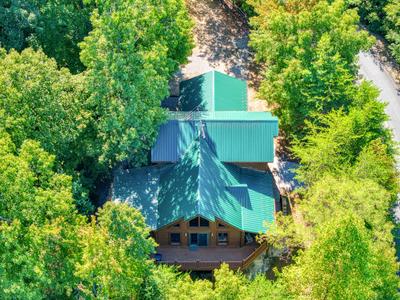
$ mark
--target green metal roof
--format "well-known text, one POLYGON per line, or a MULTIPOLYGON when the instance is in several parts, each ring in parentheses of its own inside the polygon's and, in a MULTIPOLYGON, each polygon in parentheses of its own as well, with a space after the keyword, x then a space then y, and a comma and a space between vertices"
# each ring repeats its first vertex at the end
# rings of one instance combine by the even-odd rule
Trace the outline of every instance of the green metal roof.
POLYGON ((278 121, 276 117, 272 117, 269 113, 256 113, 252 120, 243 120, 240 116, 246 114, 246 112, 213 112, 213 118, 203 118, 191 120, 170 120, 160 127, 157 139, 151 151, 151 158, 152 162, 175 162, 179 160, 186 151, 188 146, 198 134, 199 131, 204 133, 207 140, 212 147, 219 160, 225 162, 272 162, 274 159, 274 139, 278 134, 278 121), (222 115, 223 117, 217 117, 214 115, 222 115), (235 117, 227 117, 232 114, 235 117))
POLYGON ((275 116, 274 116, 269 112, 259 112, 237 111, 196 111, 192 112, 182 111, 168 111, 168 120, 178 120, 182 121, 189 120, 205 120, 226 121, 245 121, 243 122, 252 121, 262 121, 266 122, 269 121, 277 123, 279 119, 275 116))
POLYGON ((202 111, 247 111, 247 85, 245 81, 232 77, 217 71, 213 70, 180 83, 180 110, 185 111, 199 110, 202 111))
POLYGON ((142 211, 148 223, 153 229, 157 229, 182 218, 188 220, 198 215, 213 221, 217 218, 222 220, 239 229, 250 232, 256 232, 265 231, 264 221, 274 221, 274 202, 272 180, 271 174, 239 167, 231 164, 223 163, 217 158, 212 146, 205 138, 196 137, 190 144, 179 162, 165 166, 161 168, 156 166, 123 171, 116 175, 113 186, 113 199, 117 201, 127 201, 142 211))

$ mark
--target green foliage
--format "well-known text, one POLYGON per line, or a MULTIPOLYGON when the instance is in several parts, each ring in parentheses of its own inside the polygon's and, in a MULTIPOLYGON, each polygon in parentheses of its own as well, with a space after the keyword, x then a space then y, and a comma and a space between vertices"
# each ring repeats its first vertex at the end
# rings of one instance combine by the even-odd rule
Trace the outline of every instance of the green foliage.
POLYGON ((389 192, 391 193, 392 197, 396 199, 399 186, 398 173, 395 167, 395 160, 388 150, 388 147, 379 140, 373 140, 366 146, 363 149, 358 155, 357 160, 352 169, 352 176, 355 178, 372 180, 383 187, 389 192))
POLYGON ((168 80, 179 65, 185 61, 192 48, 191 33, 192 23, 188 16, 183 0, 171 0, 159 2, 144 0, 142 1, 95 1, 98 8, 92 15, 93 30, 81 45, 81 58, 88 70, 87 77, 90 95, 89 104, 92 111, 96 111, 96 118, 93 125, 98 143, 93 150, 97 152, 101 162, 110 166, 119 161, 127 160, 133 164, 139 164, 147 161, 147 152, 151 147, 156 138, 158 127, 165 119, 164 111, 160 106, 161 100, 168 95, 168 80))
POLYGON ((0 194, 0 299, 30 299, 57 298, 64 295, 71 295, 72 287, 77 283, 74 273, 74 261, 79 254, 78 239, 76 232, 77 227, 83 224, 83 219, 77 215, 73 203, 71 187, 71 178, 65 175, 54 172, 54 157, 42 150, 37 142, 29 141, 23 142, 21 148, 17 150, 10 137, 5 131, 0 131, 0 194))
POLYGON ((303 217, 306 223, 310 226, 316 226, 322 224, 334 216, 350 212, 358 216, 375 236, 376 242, 380 241, 386 243, 390 246, 393 238, 391 234, 392 224, 387 221, 389 217, 388 213, 391 201, 390 194, 381 186, 369 179, 352 179, 345 176, 335 177, 331 175, 324 175, 306 191, 304 198, 299 204, 299 208, 302 212, 303 217))
MULTIPOLYGON (((90 151, 90 146, 95 140, 91 135, 89 123, 92 113, 85 109, 87 94, 83 75, 71 75, 67 69, 58 69, 54 60, 49 58, 41 51, 35 51, 29 48, 19 53, 13 50, 6 54, 0 55, 0 128, 4 128, 10 135, 13 142, 19 148, 25 139, 32 139, 38 141, 45 150, 56 155, 59 168, 63 168, 67 173, 74 176, 74 195, 81 212, 88 213, 94 209, 87 200, 87 188, 90 187, 90 183, 83 186, 79 173, 75 172, 81 169, 88 170, 96 170, 96 165, 91 162, 96 159, 90 151)), ((92 171, 90 175, 96 175, 95 171, 92 171)))
POLYGON ((83 4, 82 0, 64 0, 58 1, 54 0, 46 1, 37 0, 19 1, 10 1, 6 0, 1 2, 0 7, 0 28, 4 28, 0 32, 0 46, 8 50, 13 49, 20 51, 30 46, 37 47, 41 47, 47 55, 55 59, 59 66, 67 67, 74 73, 82 70, 83 66, 79 59, 79 49, 78 44, 87 34, 91 28, 90 20, 89 19, 92 7, 83 4))
POLYGON ((393 56, 397 62, 400 62, 400 0, 348 0, 349 5, 357 8, 361 18, 361 22, 367 25, 368 29, 385 37, 389 44, 389 48, 393 56))
POLYGON ((149 236, 149 229, 146 227, 144 219, 140 212, 131 208, 126 204, 117 204, 109 202, 99 211, 97 224, 93 218, 91 225, 83 229, 81 233, 82 235, 81 245, 83 253, 82 258, 82 262, 77 265, 77 275, 81 281, 79 288, 80 292, 88 298, 115 299, 136 299, 146 277, 150 275, 151 262, 149 260, 149 256, 154 250, 155 243, 149 236))
POLYGON ((25 139, 29 138, 39 141, 46 150, 56 154, 58 159, 73 167, 80 161, 78 155, 82 155, 79 139, 82 129, 87 126, 89 112, 84 110, 85 94, 84 80, 81 75, 71 75, 67 69, 58 69, 54 60, 50 59, 41 51, 36 52, 29 48, 19 53, 12 51, 7 55, 0 59, 0 110, 2 110, 2 124, 10 134, 14 143, 19 147, 25 139), (72 149, 77 149, 79 153, 73 153, 72 149))
POLYGON ((362 23, 366 25, 370 31, 377 33, 384 33, 383 24, 386 15, 384 9, 385 5, 390 1, 387 0, 348 0, 349 7, 356 7, 362 23))
POLYGON ((71 191, 71 178, 62 174, 58 174, 54 172, 55 162, 55 157, 42 150, 37 142, 29 141, 25 141, 17 153, 9 135, 4 132, 1 136, 2 139, 1 146, 0 176, 1 186, 0 192, 1 196, 0 209, 2 217, 8 220, 18 219, 22 225, 28 225, 32 224, 43 225, 49 220, 63 217, 67 218, 75 212, 71 191))
POLYGON ((391 139, 391 132, 383 126, 387 118, 383 104, 377 101, 378 90, 366 81, 356 85, 356 58, 359 51, 367 49, 373 42, 364 31, 358 31, 358 15, 342 1, 250 1, 259 15, 252 19, 254 30, 251 37, 256 56, 266 67, 260 93, 269 103, 279 117, 284 131, 294 137, 292 152, 301 162, 297 177, 305 184, 296 203, 293 216, 277 215, 275 224, 270 224, 270 229, 262 238, 295 258, 295 263, 285 268, 275 284, 288 292, 287 298, 302 299, 397 299, 398 279, 395 274, 398 268, 394 252, 390 208, 397 195, 399 188, 394 159, 395 148, 391 139))
MULTIPOLYGON (((387 117, 384 111, 384 104, 372 99, 367 99, 366 93, 362 93, 364 102, 364 106, 353 106, 347 114, 341 110, 332 112, 326 115, 321 115, 318 120, 318 125, 314 124, 308 123, 310 133, 302 140, 297 140, 292 148, 294 154, 301 160, 302 164, 298 172, 299 178, 307 184, 310 184, 318 179, 325 172, 336 172, 344 169, 348 166, 354 164, 360 153, 368 144, 374 140, 379 139, 390 146, 384 146, 386 150, 386 155, 390 155, 393 151, 390 138, 390 131, 384 127, 384 123, 387 117)), ((360 88, 369 87, 365 82, 360 88)), ((389 170, 393 167, 393 158, 391 162, 389 170)))
POLYGON ((352 214, 338 214, 334 219, 319 225, 317 237, 310 248, 300 254, 295 260, 295 264, 285 269, 280 279, 285 285, 290 294, 296 299, 399 299, 397 291, 398 281, 396 275, 397 265, 395 261, 393 249, 389 248, 389 252, 382 252, 374 246, 374 241, 370 238, 369 234, 362 221, 352 214))
POLYGON ((153 264, 148 257, 154 250, 155 243, 149 236, 149 230, 141 213, 125 204, 107 203, 99 212, 97 221, 94 217, 90 224, 86 224, 84 218, 77 213, 73 202, 71 177, 54 171, 55 157, 42 150, 38 143, 30 140, 24 141, 19 150, 12 142, 10 135, 0 130, 0 217, 0 299, 55 299, 76 297, 112 299, 134 298, 140 295, 148 295, 147 299, 153 299, 153 295, 162 296, 163 292, 159 290, 158 283, 153 277, 153 264))
POLYGON ((384 9, 386 14, 386 17, 384 22, 384 26, 386 33, 386 37, 390 44, 390 48, 395 59, 400 63, 400 0, 389 0, 387 4, 384 9))
POLYGON ((356 56, 360 50, 368 49, 372 44, 372 40, 365 31, 358 30, 358 17, 355 10, 348 10, 343 1, 338 0, 331 3, 324 1, 304 1, 300 4, 296 1, 278 1, 272 0, 267 3, 255 1, 250 1, 258 15, 250 20, 254 28, 251 34, 251 46, 256 50, 256 57, 260 62, 265 63, 266 68, 259 92, 261 97, 267 100, 274 112, 280 119, 281 128, 290 136, 302 137, 308 132, 304 121, 315 121, 316 115, 343 107, 346 109, 354 100, 357 90, 353 84, 356 78, 356 56))
POLYGON ((34 1, 13 1, 2 1, 0 4, 0 28, 3 28, 0 32, 0 46, 9 49, 15 49, 19 51, 29 46, 31 40, 34 40, 33 36, 36 27, 38 27, 39 10, 34 1))
POLYGON ((191 299, 212 300, 234 300, 273 299, 289 299, 287 294, 282 290, 282 286, 266 279, 262 274, 251 280, 241 273, 230 270, 228 264, 222 264, 219 269, 214 270, 214 284, 208 280, 192 280, 188 274, 180 275, 172 275, 171 271, 165 270, 161 273, 171 275, 162 277, 165 281, 161 286, 165 286, 165 298, 172 300, 187 300, 191 299))

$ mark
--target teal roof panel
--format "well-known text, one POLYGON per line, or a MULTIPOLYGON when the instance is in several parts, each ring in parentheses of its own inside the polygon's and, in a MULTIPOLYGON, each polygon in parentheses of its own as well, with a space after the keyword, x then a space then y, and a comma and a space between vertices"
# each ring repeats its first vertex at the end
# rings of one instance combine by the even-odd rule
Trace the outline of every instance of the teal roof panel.
POLYGON ((158 194, 159 188, 160 168, 156 167, 145 167, 143 168, 139 168, 132 170, 118 170, 114 177, 113 187, 117 187, 112 189, 112 199, 117 202, 126 202, 141 211, 145 218, 148 225, 153 229, 157 228, 157 223, 159 218, 158 211, 158 194))
POLYGON ((180 93, 179 106, 180 110, 185 111, 191 111, 195 109, 206 111, 214 111, 214 76, 213 71, 208 72, 180 83, 180 93))
POLYGON ((268 173, 242 168, 232 164, 222 163, 217 157, 212 147, 206 138, 198 136, 192 142, 183 156, 177 163, 167 165, 161 168, 155 166, 132 170, 117 174, 113 186, 113 200, 128 201, 143 212, 150 225, 155 230, 182 218, 188 220, 199 215, 211 221, 218 218, 241 230, 258 233, 267 229, 263 226, 265 220, 272 221, 274 217, 274 202, 272 182, 272 176, 268 173), (150 172, 149 168, 154 170, 150 172))
POLYGON ((191 111, 195 110, 204 111, 247 111, 247 85, 246 81, 235 78, 214 70, 181 82, 180 85, 180 92, 179 107, 181 111, 191 111))
POLYGON ((197 126, 195 122, 182 122, 175 120, 171 120, 166 123, 160 126, 157 139, 154 145, 151 150, 151 160, 154 162, 177 162, 186 151, 193 140, 195 135, 198 131, 197 126))
POLYGON ((189 112, 183 111, 169 111, 168 114, 168 120, 191 121, 203 120, 214 121, 237 121, 250 122, 248 121, 278 122, 278 117, 274 116, 269 112, 258 112, 236 111, 214 111, 216 112, 202 111, 189 112))
MULTIPOLYGON (((206 136, 210 145, 211 145, 219 160, 225 162, 272 162, 274 158, 274 139, 278 134, 278 120, 268 113, 256 113, 252 121, 241 120, 240 118, 210 118, 187 120, 189 119, 170 120, 165 124, 161 126, 156 142, 151 151, 151 158, 152 162, 175 162, 179 160, 187 149, 188 145, 200 131, 206 136)), ((240 112, 241 115, 246 112, 240 112)))
POLYGON ((246 81, 238 79, 216 71, 214 71, 214 111, 247 111, 247 85, 246 81))

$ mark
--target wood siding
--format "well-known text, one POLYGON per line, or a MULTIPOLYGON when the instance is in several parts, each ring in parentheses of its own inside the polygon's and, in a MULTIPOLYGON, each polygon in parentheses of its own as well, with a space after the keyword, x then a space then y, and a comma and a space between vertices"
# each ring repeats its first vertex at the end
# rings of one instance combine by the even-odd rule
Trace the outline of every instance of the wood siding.
POLYGON ((175 247, 188 247, 189 241, 189 237, 190 233, 208 233, 208 247, 240 247, 244 245, 244 232, 241 231, 223 222, 218 220, 215 222, 209 222, 209 227, 190 227, 188 222, 182 220, 180 221, 154 232, 156 242, 161 246, 166 246, 171 245, 170 236, 171 233, 180 233, 180 244, 175 247), (222 232, 228 233, 228 245, 217 245, 217 239, 218 233, 224 233, 222 232), (224 227, 219 227, 218 225, 219 223, 224 225, 224 227), (175 227, 174 224, 179 224, 179 227, 175 227))

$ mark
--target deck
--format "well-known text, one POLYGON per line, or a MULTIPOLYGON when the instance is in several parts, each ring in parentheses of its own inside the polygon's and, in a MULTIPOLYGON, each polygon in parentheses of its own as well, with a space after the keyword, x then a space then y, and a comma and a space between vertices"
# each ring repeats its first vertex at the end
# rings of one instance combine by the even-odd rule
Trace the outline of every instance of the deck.
POLYGON ((227 263, 231 269, 244 269, 267 248, 265 244, 261 245, 255 244, 236 248, 221 247, 199 248, 193 251, 187 247, 171 246, 161 246, 157 248, 157 253, 162 255, 161 263, 172 265, 179 265, 182 271, 190 270, 199 271, 209 271, 219 267, 221 263, 227 263))

